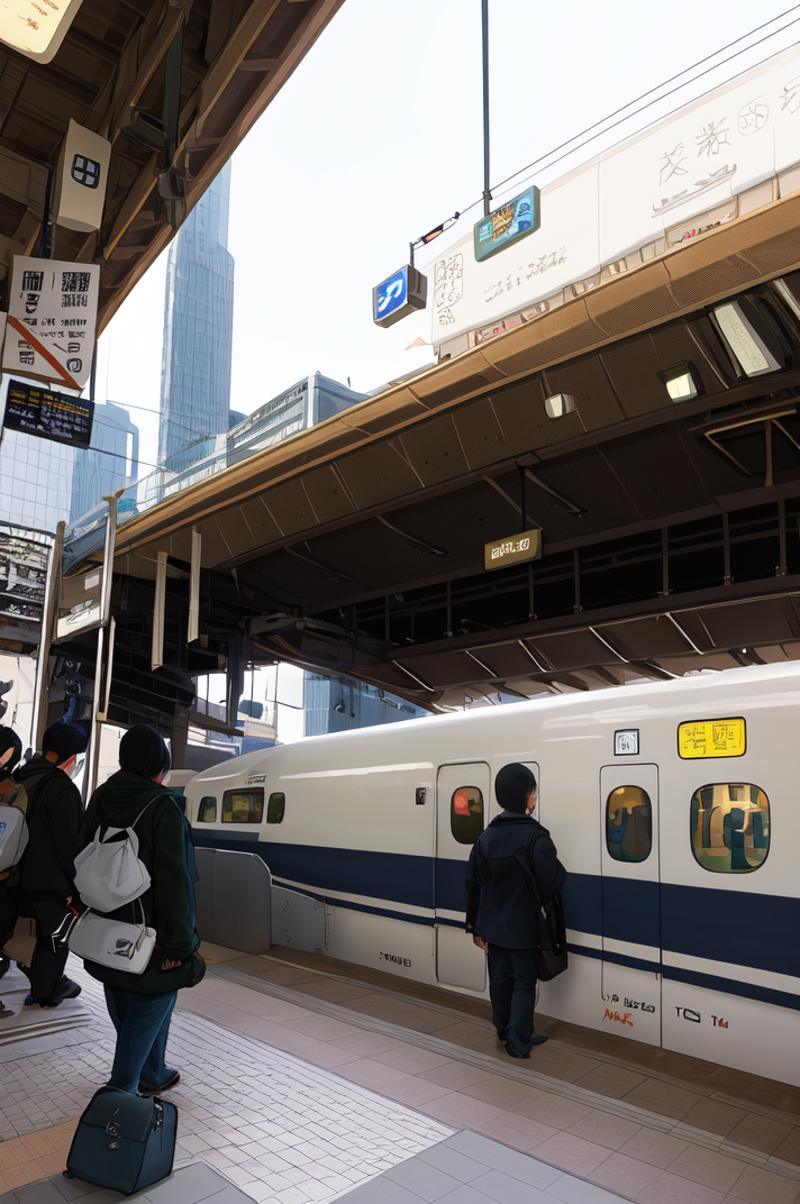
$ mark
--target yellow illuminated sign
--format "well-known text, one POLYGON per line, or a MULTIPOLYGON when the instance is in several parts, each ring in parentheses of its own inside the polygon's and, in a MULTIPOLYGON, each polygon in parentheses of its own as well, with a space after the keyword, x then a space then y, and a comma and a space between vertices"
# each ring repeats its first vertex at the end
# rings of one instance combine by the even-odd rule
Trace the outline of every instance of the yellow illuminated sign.
POLYGON ((680 723, 678 730, 678 752, 681 759, 701 759, 743 756, 746 751, 746 726, 744 718, 726 718, 717 720, 695 721, 680 723))
POLYGON ((542 554, 542 529, 532 529, 484 544, 484 567, 486 571, 503 568, 509 565, 541 558, 542 554))

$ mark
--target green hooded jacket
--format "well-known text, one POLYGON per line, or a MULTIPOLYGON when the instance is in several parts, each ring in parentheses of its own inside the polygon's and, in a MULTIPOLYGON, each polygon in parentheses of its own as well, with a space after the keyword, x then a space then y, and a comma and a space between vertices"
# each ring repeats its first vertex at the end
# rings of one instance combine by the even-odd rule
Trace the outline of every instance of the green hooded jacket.
MULTIPOLYGON (((89 962, 85 962, 88 973, 106 985, 144 995, 155 995, 196 985, 205 974, 205 964, 197 951, 200 943, 195 927, 194 862, 190 827, 173 794, 165 787, 136 773, 120 770, 94 792, 86 812, 81 833, 81 848, 91 841, 99 825, 121 828, 131 826, 143 810, 135 829, 139 842, 139 855, 151 875, 151 886, 142 898, 147 924, 157 932, 156 948, 148 966, 141 976, 89 962), (180 960, 181 965, 173 970, 161 971, 164 959, 180 960)), ((125 919, 129 918, 130 908, 125 908, 125 919)))

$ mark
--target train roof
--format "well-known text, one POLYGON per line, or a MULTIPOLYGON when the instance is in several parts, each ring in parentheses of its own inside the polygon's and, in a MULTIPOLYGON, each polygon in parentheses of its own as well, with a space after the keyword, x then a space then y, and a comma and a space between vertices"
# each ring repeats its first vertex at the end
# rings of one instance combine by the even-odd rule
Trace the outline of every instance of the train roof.
POLYGON ((679 701, 682 694, 710 690, 730 692, 730 706, 734 707, 741 701, 741 688, 762 686, 794 679, 800 684, 800 666, 792 662, 694 674, 666 682, 651 682, 555 696, 549 695, 528 701, 471 711, 428 716, 387 725, 380 725, 314 737, 269 749, 256 751, 221 763, 197 774, 192 783, 239 778, 250 768, 254 774, 264 763, 264 759, 300 743, 310 750, 332 742, 338 744, 363 741, 371 735, 379 735, 383 741, 405 739, 411 731, 443 730, 451 725, 499 723, 503 717, 537 714, 546 711, 605 714, 621 721, 641 715, 642 704, 669 699, 672 706, 679 701))

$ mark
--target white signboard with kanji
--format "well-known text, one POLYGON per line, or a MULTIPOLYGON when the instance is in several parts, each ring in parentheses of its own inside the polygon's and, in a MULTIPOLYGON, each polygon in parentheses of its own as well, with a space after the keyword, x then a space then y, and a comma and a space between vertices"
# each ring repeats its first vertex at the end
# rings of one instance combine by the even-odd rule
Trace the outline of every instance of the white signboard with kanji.
POLYGON ((83 0, 0 0, 0 41, 39 63, 49 63, 57 52, 83 0))
POLYGON ((15 256, 9 293, 6 335, 2 356, 2 368, 4 372, 33 377, 76 390, 82 389, 89 379, 94 348, 100 277, 100 265, 15 256))
POLYGON ((697 217, 730 201, 730 217, 736 216, 736 195, 800 162, 800 48, 794 46, 694 102, 541 189, 541 227, 518 245, 479 263, 475 258, 471 233, 443 254, 428 267, 432 315, 432 343, 436 346, 464 332, 483 328, 535 304, 663 235, 668 230, 686 223, 686 239, 696 236, 697 217))

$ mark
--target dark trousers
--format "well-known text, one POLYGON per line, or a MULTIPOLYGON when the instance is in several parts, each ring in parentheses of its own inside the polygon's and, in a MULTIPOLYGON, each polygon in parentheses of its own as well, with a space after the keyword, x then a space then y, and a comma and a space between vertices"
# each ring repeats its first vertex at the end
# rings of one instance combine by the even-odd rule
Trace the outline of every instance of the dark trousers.
POLYGON ((165 1053, 172 1013, 177 997, 176 991, 150 996, 105 986, 105 995, 108 1011, 117 1034, 115 1054, 109 1086, 136 1094, 141 1081, 157 1088, 167 1079, 165 1053))
POLYGON ((523 1056, 529 1054, 532 1047, 533 1023, 537 977, 537 949, 512 949, 490 944, 488 952, 488 963, 493 1021, 499 1036, 514 1055, 523 1056))
POLYGON ((0 882, 0 977, 9 969, 10 960, 4 956, 2 951, 6 943, 13 935, 15 929, 18 913, 17 906, 9 886, 7 882, 0 882))
POLYGON ((36 899, 26 896, 23 901, 24 912, 36 920, 36 944, 30 967, 20 967, 28 976, 31 986, 30 993, 36 1003, 45 1004, 51 999, 62 980, 69 952, 66 947, 57 946, 54 950, 52 935, 62 923, 68 910, 63 899, 36 899))

